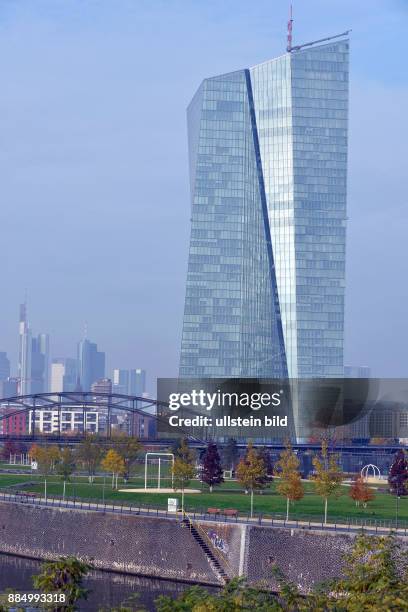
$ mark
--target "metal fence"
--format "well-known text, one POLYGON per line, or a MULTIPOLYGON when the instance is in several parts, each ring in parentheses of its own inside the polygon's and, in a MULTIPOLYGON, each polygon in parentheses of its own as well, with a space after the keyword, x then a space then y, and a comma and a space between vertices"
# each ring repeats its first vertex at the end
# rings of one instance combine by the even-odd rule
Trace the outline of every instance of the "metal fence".
MULTIPOLYGON (((277 527, 289 529, 310 530, 318 530, 357 533, 361 531, 373 534, 383 535, 392 532, 404 536, 408 536, 408 522, 379 519, 362 519, 354 517, 348 519, 336 517, 330 517, 329 522, 325 523, 315 517, 306 516, 288 520, 283 515, 275 514, 256 513, 251 517, 249 513, 240 512, 235 516, 229 516, 222 513, 222 511, 218 514, 208 513, 206 509, 189 508, 185 507, 185 510, 193 520, 201 520, 205 521, 257 525, 265 527, 277 527)), ((182 512, 175 513, 163 508, 146 504, 136 504, 125 501, 119 503, 102 501, 94 499, 54 496, 44 497, 38 494, 32 495, 25 491, 19 492, 12 489, 1 489, 0 494, 0 501, 23 504, 35 507, 47 507, 71 509, 81 511, 90 511, 151 517, 158 517, 182 521, 182 512)))

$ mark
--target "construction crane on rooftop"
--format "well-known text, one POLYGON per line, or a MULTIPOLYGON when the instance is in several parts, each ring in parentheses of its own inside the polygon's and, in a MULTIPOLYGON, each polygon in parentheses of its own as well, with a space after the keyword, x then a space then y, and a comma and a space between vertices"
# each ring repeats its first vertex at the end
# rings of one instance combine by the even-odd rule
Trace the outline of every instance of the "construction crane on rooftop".
POLYGON ((334 39, 341 37, 346 36, 352 31, 348 30, 340 34, 335 35, 317 40, 300 45, 292 46, 293 36, 293 21, 294 23, 293 14, 293 6, 291 2, 290 9, 288 25, 287 42, 287 52, 290 53, 294 51, 298 51, 301 49, 320 43, 327 42, 334 39))

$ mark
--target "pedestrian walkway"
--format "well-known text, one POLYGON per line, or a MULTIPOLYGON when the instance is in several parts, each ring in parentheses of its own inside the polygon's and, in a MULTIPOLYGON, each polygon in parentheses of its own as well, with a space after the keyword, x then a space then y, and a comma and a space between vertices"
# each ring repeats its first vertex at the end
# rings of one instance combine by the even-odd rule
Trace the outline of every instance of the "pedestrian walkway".
MULTIPOLYGON (((408 536, 408 529, 389 525, 358 525, 351 523, 324 523, 320 521, 288 520, 261 515, 257 515, 253 517, 238 515, 234 517, 209 514, 205 512, 189 511, 190 520, 196 521, 240 524, 245 525, 257 525, 265 527, 306 530, 321 530, 329 532, 358 533, 362 531, 369 534, 385 535, 392 532, 401 536, 408 536)), ((33 497, 28 494, 20 494, 5 492, 0 492, 0 502, 17 503, 35 507, 50 507, 68 509, 80 511, 93 511, 110 513, 164 518, 170 520, 183 521, 183 512, 170 512, 166 510, 149 506, 131 505, 125 503, 119 504, 77 499, 64 499, 60 497, 45 497, 37 495, 33 497)))

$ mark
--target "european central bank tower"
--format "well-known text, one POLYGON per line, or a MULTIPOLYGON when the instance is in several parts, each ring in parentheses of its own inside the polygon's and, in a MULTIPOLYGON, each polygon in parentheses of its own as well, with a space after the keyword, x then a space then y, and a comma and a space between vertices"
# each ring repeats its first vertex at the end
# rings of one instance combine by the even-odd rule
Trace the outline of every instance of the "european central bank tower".
POLYGON ((191 232, 180 365, 180 377, 342 377, 343 370, 348 112, 348 39, 342 39, 331 43, 301 48, 253 67, 206 79, 201 84, 188 108, 189 153, 191 194, 191 232))

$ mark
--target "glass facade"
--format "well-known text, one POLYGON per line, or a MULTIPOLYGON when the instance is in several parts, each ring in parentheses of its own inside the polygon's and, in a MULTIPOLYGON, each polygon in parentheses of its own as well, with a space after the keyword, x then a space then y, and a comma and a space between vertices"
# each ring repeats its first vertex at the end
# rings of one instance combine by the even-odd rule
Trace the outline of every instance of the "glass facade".
POLYGON ((252 68, 204 80, 188 109, 192 221, 180 368, 180 376, 195 377, 253 376, 332 377, 343 375, 343 339, 344 317, 348 93, 348 40, 295 51, 252 68))
POLYGON ((205 80, 198 91, 188 110, 192 205, 192 220, 180 368, 180 375, 186 377, 265 377, 286 375, 286 366, 270 239, 270 235, 249 73, 243 70, 237 72, 205 80))

